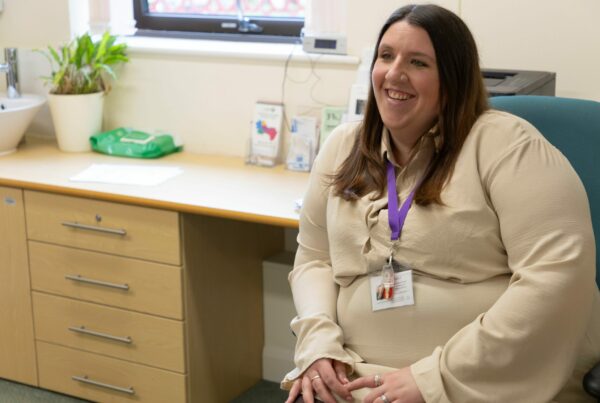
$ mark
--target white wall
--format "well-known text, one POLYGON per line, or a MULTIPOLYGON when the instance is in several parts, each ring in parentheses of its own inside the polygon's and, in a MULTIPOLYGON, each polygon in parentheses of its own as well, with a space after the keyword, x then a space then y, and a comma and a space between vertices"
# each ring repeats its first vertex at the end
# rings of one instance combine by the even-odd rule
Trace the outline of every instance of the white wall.
POLYGON ((600 13, 600 0, 571 0, 567 1, 553 0, 540 1, 534 0, 462 0, 462 16, 469 25, 479 45, 483 66, 492 68, 509 68, 553 71, 557 72, 557 96, 576 97, 600 101, 600 13))
MULTIPOLYGON (((192 56, 152 55, 133 53, 131 62, 120 71, 120 79, 107 99, 105 124, 107 129, 123 125, 150 130, 157 129, 168 130, 182 138, 188 151, 200 153, 243 155, 254 104, 258 100, 280 101, 284 62, 192 56)), ((572 0, 568 2, 556 0, 444 0, 436 2, 460 14, 471 28, 480 48, 483 67, 495 68, 539 69, 557 72, 557 95, 600 100, 600 26, 597 22, 600 11, 600 3, 596 0, 572 0)), ((78 24, 70 25, 69 17, 83 0, 4 0, 5 10, 0 16, 0 47, 16 45, 25 48, 65 42, 77 28, 78 24)), ((344 105, 355 76, 355 66, 316 63, 315 72, 321 78, 318 82, 308 63, 291 60, 289 73, 296 81, 309 78, 305 84, 286 83, 286 103, 289 115, 304 112, 323 103, 344 105)), ((348 0, 347 21, 349 54, 360 56, 363 48, 373 43, 380 26, 390 12, 408 1, 380 0, 373 2, 361 0, 348 0)), ((32 92, 45 92, 36 77, 47 72, 46 61, 24 53, 21 71, 23 89, 32 92)), ((43 134, 51 133, 51 125, 46 111, 36 118, 35 130, 43 134)), ((5 81, 0 78, 0 91, 5 81)))
POLYGON ((49 43, 59 43, 70 38, 70 23, 69 0, 52 0, 48 1, 32 0, 4 0, 4 10, 0 15, 0 48, 9 47, 28 47, 33 48, 42 46, 49 43))
POLYGON ((306 84, 296 84, 289 80, 283 83, 285 66, 285 61, 250 61, 237 58, 223 58, 200 56, 172 56, 167 59, 160 55, 133 55, 131 62, 121 72, 120 79, 107 99, 106 127, 130 126, 148 130, 160 129, 182 136, 187 149, 194 152, 211 154, 244 155, 255 103, 260 100, 282 102, 282 85, 285 85, 285 104, 288 117, 298 114, 312 114, 318 112, 321 104, 346 105, 350 85, 354 81, 356 66, 329 65, 318 61, 313 65, 320 81, 311 72, 311 67, 309 63, 291 61, 288 70, 288 77, 295 81, 309 80, 306 84))

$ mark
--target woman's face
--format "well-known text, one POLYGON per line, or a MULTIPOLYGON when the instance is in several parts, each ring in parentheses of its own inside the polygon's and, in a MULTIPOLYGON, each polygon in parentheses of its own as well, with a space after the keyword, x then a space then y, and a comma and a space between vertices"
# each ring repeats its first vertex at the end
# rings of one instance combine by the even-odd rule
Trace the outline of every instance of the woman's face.
POLYGON ((390 26, 383 36, 377 50, 377 56, 372 73, 372 83, 377 106, 384 124, 390 132, 395 142, 399 141, 412 146, 420 136, 430 129, 436 121, 439 110, 439 78, 434 48, 428 34, 424 29, 411 25, 405 21, 399 21, 390 26))

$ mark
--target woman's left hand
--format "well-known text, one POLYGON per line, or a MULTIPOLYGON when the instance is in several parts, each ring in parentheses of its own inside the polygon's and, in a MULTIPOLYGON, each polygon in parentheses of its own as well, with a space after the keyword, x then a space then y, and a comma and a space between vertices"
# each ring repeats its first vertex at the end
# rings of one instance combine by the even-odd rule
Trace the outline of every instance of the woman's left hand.
POLYGON ((426 402, 420 392, 409 368, 406 367, 395 371, 380 375, 378 380, 374 375, 358 378, 346 385, 350 391, 367 387, 373 389, 363 400, 364 403, 422 403, 426 402))

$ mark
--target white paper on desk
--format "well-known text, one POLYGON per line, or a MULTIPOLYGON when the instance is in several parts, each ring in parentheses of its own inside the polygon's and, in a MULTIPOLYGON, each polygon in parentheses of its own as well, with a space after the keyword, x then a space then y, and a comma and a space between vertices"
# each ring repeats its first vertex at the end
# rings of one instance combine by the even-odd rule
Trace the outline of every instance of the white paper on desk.
POLYGON ((154 186, 164 182, 169 179, 178 175, 184 171, 178 167, 151 166, 139 165, 102 164, 93 164, 77 175, 70 178, 71 181, 82 182, 87 182, 149 186, 154 186))

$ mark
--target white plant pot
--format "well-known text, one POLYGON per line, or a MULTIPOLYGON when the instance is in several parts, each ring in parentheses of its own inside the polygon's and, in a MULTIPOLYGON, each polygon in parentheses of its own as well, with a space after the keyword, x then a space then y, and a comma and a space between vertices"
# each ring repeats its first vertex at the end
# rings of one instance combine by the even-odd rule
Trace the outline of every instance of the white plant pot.
POLYGON ((60 150, 68 152, 83 152, 90 151, 91 147, 89 139, 92 135, 99 133, 102 129, 102 124, 104 97, 103 91, 98 93, 75 95, 66 95, 48 94, 48 100, 59 148, 60 150))

